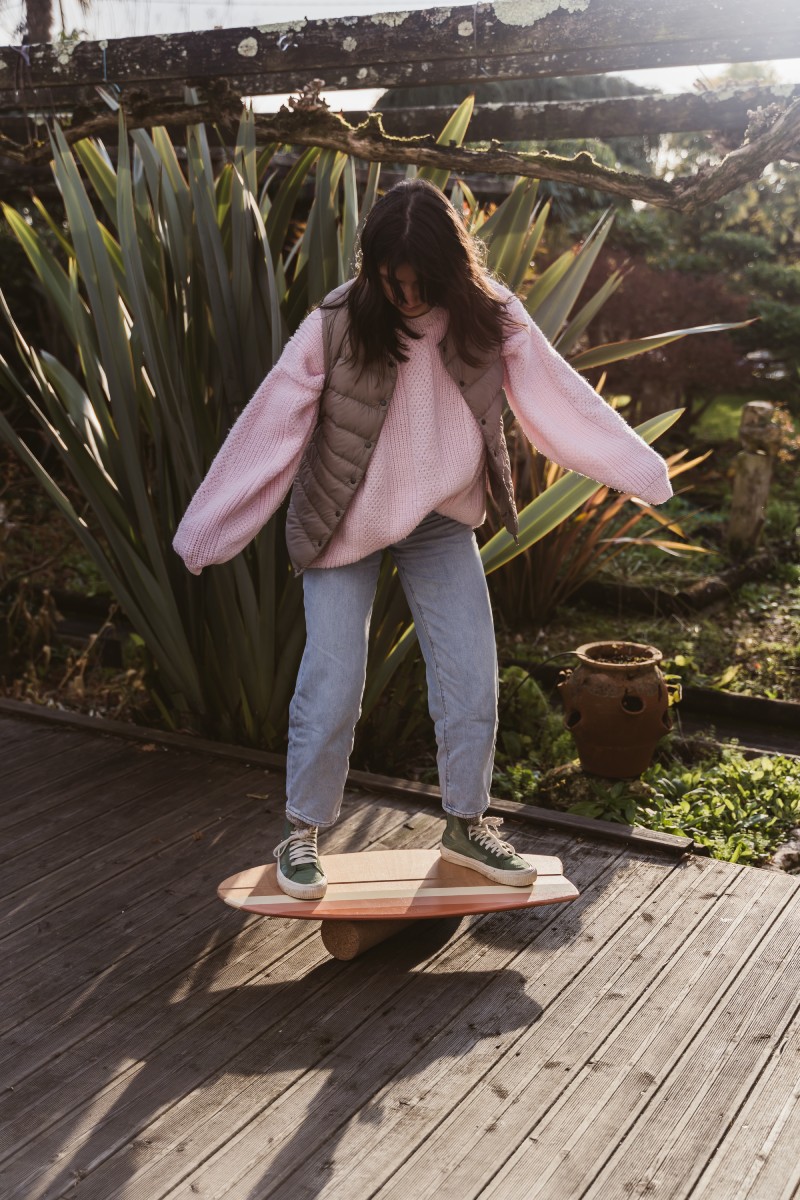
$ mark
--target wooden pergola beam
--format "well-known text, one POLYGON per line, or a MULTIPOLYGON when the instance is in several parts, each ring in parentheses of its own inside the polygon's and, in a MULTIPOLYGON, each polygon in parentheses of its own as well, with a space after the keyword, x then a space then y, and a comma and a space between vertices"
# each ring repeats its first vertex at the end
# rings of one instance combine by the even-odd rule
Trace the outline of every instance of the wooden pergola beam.
POLYGON ((720 61, 733 62, 800 56, 800 27, 795 0, 715 0, 715 4, 686 0, 566 0, 499 0, 475 5, 309 21, 304 19, 257 27, 118 39, 0 48, 0 94, 19 103, 22 90, 29 100, 52 103, 60 89, 115 83, 121 88, 188 82, 200 86, 223 77, 237 95, 291 91, 320 76, 329 88, 344 88, 447 83, 593 73, 720 61))
MULTIPOLYGON (((299 110, 254 116, 257 134, 265 141, 286 145, 312 145, 336 150, 364 161, 439 167, 465 175, 477 171, 555 180, 686 212, 718 199, 747 181, 758 178, 769 163, 795 153, 800 140, 800 98, 784 109, 779 106, 760 112, 744 143, 731 152, 716 166, 704 167, 693 176, 669 181, 605 167, 584 151, 569 159, 544 151, 532 152, 514 151, 492 142, 488 149, 438 145, 431 136, 404 140, 384 133, 379 114, 372 114, 365 124, 355 127, 317 104, 299 110)), ((211 123, 218 126, 224 138, 230 138, 241 115, 240 101, 235 100, 222 113, 218 104, 212 109, 201 104, 178 108, 152 103, 128 115, 127 128, 211 123)), ((50 146, 45 142, 22 147, 9 145, 0 139, 0 170, 42 165, 50 159, 50 146)), ((116 124, 117 117, 108 111, 64 132, 69 143, 85 137, 101 137, 116 124)))
MULTIPOLYGON (((484 103, 475 106, 466 141, 510 141, 621 137, 674 132, 712 131, 743 133, 749 122, 748 112, 777 103, 785 103, 800 95, 800 84, 768 85, 756 84, 716 91, 665 96, 652 95, 576 101, 484 103)), ((384 129, 393 136, 404 137, 438 133, 452 113, 452 107, 436 106, 382 109, 379 102, 376 109, 382 112, 384 129)), ((0 115, 0 134, 21 145, 38 130, 30 114, 18 112, 0 115)), ((342 114, 352 126, 365 122, 369 112, 344 109, 342 114)), ((98 114, 106 111, 103 102, 96 96, 94 108, 98 114)), ((115 142, 115 130, 110 128, 104 138, 109 145, 115 142)), ((37 136, 46 137, 46 124, 41 121, 37 136)))
MULTIPOLYGON (((675 132, 719 131, 743 133, 749 124, 748 112, 771 104, 786 102, 800 95, 800 84, 766 86, 755 85, 717 92, 712 91, 661 96, 653 95, 577 101, 515 102, 476 104, 468 132, 468 141, 518 141, 622 137, 675 132)), ((452 108, 434 107, 380 108, 386 132, 396 136, 415 136, 438 132, 452 113, 452 108)), ((342 113, 352 125, 367 119, 367 111, 346 111, 342 113)))

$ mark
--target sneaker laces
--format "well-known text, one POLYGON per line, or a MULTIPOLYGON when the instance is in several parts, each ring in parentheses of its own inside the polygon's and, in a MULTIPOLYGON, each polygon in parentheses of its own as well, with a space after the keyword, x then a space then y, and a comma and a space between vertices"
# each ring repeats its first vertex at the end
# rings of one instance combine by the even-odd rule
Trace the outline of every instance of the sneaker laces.
POLYGON ((468 825, 468 834, 470 840, 477 842, 481 847, 492 852, 511 855, 515 853, 514 847, 499 836, 499 829, 502 824, 502 818, 493 816, 482 818, 477 822, 468 825))
POLYGON ((289 836, 277 846, 273 852, 275 858, 279 859, 288 846, 289 849, 289 862, 292 867, 315 865, 318 857, 317 846, 317 835, 318 831, 316 827, 295 828, 289 836))

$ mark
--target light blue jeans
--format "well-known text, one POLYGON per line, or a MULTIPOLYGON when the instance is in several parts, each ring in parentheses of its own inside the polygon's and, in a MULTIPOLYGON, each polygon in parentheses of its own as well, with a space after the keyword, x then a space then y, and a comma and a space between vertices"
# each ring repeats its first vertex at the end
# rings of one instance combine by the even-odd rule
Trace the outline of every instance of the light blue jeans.
MULTIPOLYGON (((411 610, 426 666, 429 709, 435 724, 442 803, 446 812, 465 817, 479 816, 488 807, 497 723, 497 663, 494 631, 486 581, 472 529, 433 512, 405 539, 389 547, 411 610)), ((341 568, 309 569, 303 575, 307 641, 290 710, 287 774, 287 815, 295 821, 324 828, 334 825, 339 813, 365 683, 369 626, 382 555, 382 550, 341 568)))

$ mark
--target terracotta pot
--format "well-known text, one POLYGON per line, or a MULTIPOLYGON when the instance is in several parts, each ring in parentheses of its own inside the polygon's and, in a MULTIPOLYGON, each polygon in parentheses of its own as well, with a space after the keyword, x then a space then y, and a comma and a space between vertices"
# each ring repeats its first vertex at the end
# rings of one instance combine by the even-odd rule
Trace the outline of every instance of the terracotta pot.
POLYGON ((564 723, 575 738, 582 768, 588 772, 611 778, 636 778, 649 766, 657 743, 672 727, 666 681, 657 664, 662 660, 662 653, 653 646, 627 642, 600 642, 583 645, 576 650, 580 663, 559 686, 564 706, 564 723))

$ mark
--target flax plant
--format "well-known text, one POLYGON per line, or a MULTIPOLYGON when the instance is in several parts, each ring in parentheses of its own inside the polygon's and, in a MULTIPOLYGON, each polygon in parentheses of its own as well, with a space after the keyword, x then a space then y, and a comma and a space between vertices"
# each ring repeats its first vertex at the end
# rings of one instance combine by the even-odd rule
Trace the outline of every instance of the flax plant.
MULTIPOLYGON (((86 139, 70 149, 57 125, 52 132, 53 171, 63 200, 65 224, 36 201, 37 225, 6 205, 3 210, 73 346, 69 363, 25 341, 0 292, 0 307, 15 336, 22 369, 0 360, 0 380, 27 408, 87 502, 83 519, 41 458, 0 413, 0 433, 32 471, 91 556, 151 656, 154 695, 167 722, 246 744, 280 746, 304 638, 301 587, 291 572, 283 537, 284 509, 279 510, 242 554, 193 578, 170 548, 175 527, 231 424, 276 361, 286 341, 312 305, 352 274, 358 230, 379 191, 380 167, 372 163, 359 199, 355 161, 342 154, 308 148, 278 184, 274 145, 257 148, 253 115, 245 112, 229 159, 215 175, 205 127, 189 127, 183 164, 164 128, 127 133, 121 115, 116 168, 100 142, 86 139), (313 180, 314 200, 299 234, 294 233, 301 191, 313 180)), ((535 184, 520 180, 503 203, 488 217, 462 182, 451 192, 474 232, 486 243, 488 264, 516 290, 523 285, 547 223, 548 206, 537 206, 535 184)), ((620 279, 614 277, 574 315, 570 315, 609 226, 606 217, 581 248, 558 259, 527 291, 524 302, 548 335, 570 350, 620 279)), ((381 574, 374 612, 366 709, 372 709, 390 685, 397 694, 411 694, 409 678, 395 675, 415 640, 396 575, 388 562, 381 574)), ((519 546, 500 531, 482 549, 487 572, 511 561, 575 512, 598 488, 593 482, 567 474, 522 507, 519 546)), ((461 142, 466 132, 473 104, 466 100, 443 129, 440 140, 461 142)), ((649 421, 642 435, 654 438, 676 419, 677 411, 649 421)), ((595 362, 624 356, 624 347, 592 350, 595 362)), ((449 178, 421 170, 443 188, 449 178)), ((688 331, 663 335, 660 345, 688 331)))
MULTIPOLYGON (((520 623, 544 626, 555 612, 588 580, 632 545, 648 545, 674 556, 711 553, 706 548, 691 542, 680 523, 639 499, 613 493, 606 487, 598 487, 572 516, 535 541, 524 554, 517 557, 513 570, 500 572, 492 576, 492 600, 510 628, 520 623)), ((517 455, 516 466, 527 461, 533 468, 526 474, 529 484, 532 479, 538 495, 543 495, 563 477, 565 472, 555 464, 525 449, 517 455)), ((671 480, 699 465, 711 452, 687 460, 687 450, 667 456, 668 472, 671 480)))

